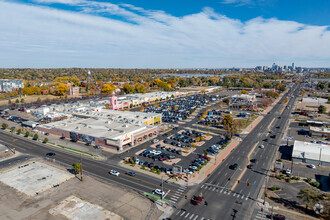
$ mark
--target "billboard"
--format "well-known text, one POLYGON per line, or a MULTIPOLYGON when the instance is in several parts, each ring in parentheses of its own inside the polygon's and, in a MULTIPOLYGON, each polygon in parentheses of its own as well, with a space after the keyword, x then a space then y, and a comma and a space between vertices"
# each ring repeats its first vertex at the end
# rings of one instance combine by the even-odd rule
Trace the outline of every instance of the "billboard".
POLYGON ((283 168, 283 162, 280 162, 276 161, 274 165, 275 170, 282 170, 283 168))
POLYGON ((182 166, 177 165, 173 165, 172 167, 173 173, 174 175, 178 175, 182 174, 182 166))

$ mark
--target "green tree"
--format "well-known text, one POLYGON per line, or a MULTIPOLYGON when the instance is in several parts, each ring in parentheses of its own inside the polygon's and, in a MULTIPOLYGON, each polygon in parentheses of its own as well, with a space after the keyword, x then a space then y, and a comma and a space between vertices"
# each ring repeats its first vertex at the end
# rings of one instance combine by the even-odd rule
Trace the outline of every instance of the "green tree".
POLYGON ((17 131, 17 134, 20 135, 22 131, 23 130, 19 128, 17 131))
POLYGON ((323 114, 326 113, 326 109, 327 110, 325 106, 324 105, 320 105, 318 108, 318 112, 323 114))
POLYGON ((24 99, 22 97, 20 101, 23 105, 24 102, 24 99))
POLYGON ((102 88, 102 93, 109 94, 113 92, 116 88, 113 84, 109 83, 105 84, 104 84, 102 88))
POLYGON ((135 91, 138 93, 145 93, 146 91, 145 86, 141 84, 137 83, 135 85, 135 91))
POLYGON ((48 142, 48 138, 44 138, 43 143, 47 143, 48 142))
POLYGON ((225 99, 222 101, 228 105, 230 101, 229 99, 225 99))
POLYGON ((10 99, 8 100, 8 104, 11 104, 12 103, 10 99))
POLYGON ((25 133, 26 138, 27 137, 28 137, 30 133, 27 131, 25 133))
POLYGON ((11 127, 10 130, 12 132, 14 132, 15 128, 16 127, 11 127))
POLYGON ((8 124, 4 123, 2 123, 2 127, 3 129, 7 129, 8 128, 8 124))
POLYGON ((38 134, 35 133, 33 137, 34 140, 38 140, 38 134))
POLYGON ((322 198, 322 196, 318 194, 312 189, 308 188, 303 188, 305 189, 300 190, 297 196, 297 198, 301 199, 306 205, 306 209, 308 209, 308 206, 312 206, 322 198))
POLYGON ((73 163, 72 166, 74 170, 75 175, 81 172, 81 164, 79 163, 73 163))
POLYGON ((123 87, 123 91, 127 94, 135 92, 134 91, 134 87, 128 84, 125 84, 123 87))
POLYGON ((15 103, 19 104, 19 99, 16 99, 15 103))
POLYGON ((236 131, 236 127, 233 119, 230 115, 225 115, 223 121, 222 120, 222 125, 224 125, 228 136, 231 138, 232 138, 232 137, 236 131))

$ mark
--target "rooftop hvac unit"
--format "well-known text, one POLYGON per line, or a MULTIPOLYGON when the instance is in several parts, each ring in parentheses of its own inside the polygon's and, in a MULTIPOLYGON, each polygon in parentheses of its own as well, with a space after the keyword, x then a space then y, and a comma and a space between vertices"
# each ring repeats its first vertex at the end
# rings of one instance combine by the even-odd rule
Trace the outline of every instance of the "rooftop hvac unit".
POLYGON ((80 127, 78 126, 77 125, 76 130, 80 130, 80 127))
POLYGON ((108 131, 113 132, 113 129, 108 129, 108 131))

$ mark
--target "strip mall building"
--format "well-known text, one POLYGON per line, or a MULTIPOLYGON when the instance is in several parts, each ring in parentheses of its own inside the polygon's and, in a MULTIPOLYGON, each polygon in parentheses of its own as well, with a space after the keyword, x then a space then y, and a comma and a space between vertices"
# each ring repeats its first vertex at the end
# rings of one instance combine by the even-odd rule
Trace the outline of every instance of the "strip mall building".
POLYGON ((84 119, 76 117, 77 118, 73 118, 65 120, 42 125, 38 125, 37 129, 42 132, 64 137, 71 140, 76 141, 80 141, 91 144, 113 149, 120 151, 127 147, 131 147, 139 143, 147 140, 153 138, 153 136, 159 134, 156 126, 149 125, 145 124, 138 124, 130 123, 127 121, 123 123, 119 122, 109 119, 104 119, 90 118, 84 119))

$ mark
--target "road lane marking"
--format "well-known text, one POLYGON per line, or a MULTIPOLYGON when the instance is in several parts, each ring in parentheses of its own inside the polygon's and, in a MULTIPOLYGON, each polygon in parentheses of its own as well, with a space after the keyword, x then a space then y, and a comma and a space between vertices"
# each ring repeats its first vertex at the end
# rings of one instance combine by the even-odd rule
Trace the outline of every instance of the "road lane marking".
POLYGON ((169 191, 164 195, 163 199, 166 197, 171 190, 167 190, 169 191))
POLYGON ((170 200, 177 201, 179 199, 175 198, 172 198, 174 197, 170 198, 170 200))
POLYGON ((222 193, 224 189, 222 188, 220 192, 221 193, 222 193))
POLYGON ((212 191, 213 191, 217 188, 213 188, 212 191))
POLYGON ((181 210, 177 212, 176 215, 178 215, 181 211, 181 210))
POLYGON ((243 194, 241 198, 244 199, 244 195, 243 194))
POLYGON ((187 218, 190 214, 191 213, 187 213, 187 215, 183 218, 187 218))
POLYGON ((237 194, 235 193, 232 195, 235 196, 237 194))
POLYGON ((238 197, 241 195, 237 194, 237 198, 238 197))
POLYGON ((192 214, 189 219, 192 219, 194 215, 195 214, 192 214))
POLYGON ((185 213, 185 211, 183 211, 180 216, 183 216, 185 213))
POLYGON ((200 187, 203 188, 205 186, 203 185, 200 187))
POLYGON ((177 191, 182 192, 183 192, 185 191, 181 189, 177 189, 177 191))
POLYGON ((193 220, 195 220, 199 217, 198 216, 197 214, 193 220))
POLYGON ((228 194, 229 196, 231 193, 231 191, 229 191, 228 194))
POLYGON ((172 197, 179 198, 178 196, 172 195, 172 197))

